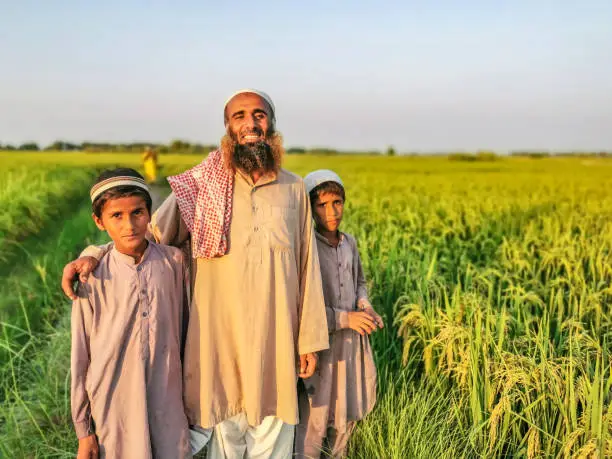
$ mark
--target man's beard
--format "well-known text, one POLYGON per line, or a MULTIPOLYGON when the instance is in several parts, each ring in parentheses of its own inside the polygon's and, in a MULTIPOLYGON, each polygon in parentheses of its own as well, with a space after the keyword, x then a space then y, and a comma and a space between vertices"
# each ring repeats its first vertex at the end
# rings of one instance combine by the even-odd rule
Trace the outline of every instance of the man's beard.
POLYGON ((270 145, 264 141, 260 141, 255 143, 241 144, 236 143, 233 148, 232 161, 234 165, 245 173, 250 174, 255 171, 261 171, 265 173, 275 170, 275 160, 270 145))
POLYGON ((279 171, 284 153, 283 140, 282 136, 279 132, 275 132, 262 141, 243 145, 239 144, 234 136, 228 132, 221 140, 220 146, 224 156, 226 167, 229 168, 239 169, 248 174, 254 171, 260 171, 264 173, 273 172, 277 173, 279 171))

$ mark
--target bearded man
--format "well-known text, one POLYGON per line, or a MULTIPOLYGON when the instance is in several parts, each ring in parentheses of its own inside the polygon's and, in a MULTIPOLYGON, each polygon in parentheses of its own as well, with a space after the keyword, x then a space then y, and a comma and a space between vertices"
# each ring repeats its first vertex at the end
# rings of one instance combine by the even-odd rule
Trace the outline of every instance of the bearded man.
MULTIPOLYGON (((297 377, 309 378, 316 368, 316 352, 329 347, 325 310, 309 198, 301 178, 281 168, 283 153, 282 136, 275 130, 275 108, 268 94, 248 88, 234 93, 224 105, 226 133, 218 148, 200 164, 176 176, 167 177, 173 191, 153 216, 150 228, 151 238, 160 243, 184 248, 189 255, 191 284, 189 290, 191 303, 183 367, 185 409, 191 425, 202 429, 215 428, 209 447, 209 457, 291 457, 295 426, 298 422, 297 377)), ((67 295, 73 298, 72 281, 77 274, 84 280, 109 246, 87 248, 79 259, 65 266, 62 286, 67 295)))

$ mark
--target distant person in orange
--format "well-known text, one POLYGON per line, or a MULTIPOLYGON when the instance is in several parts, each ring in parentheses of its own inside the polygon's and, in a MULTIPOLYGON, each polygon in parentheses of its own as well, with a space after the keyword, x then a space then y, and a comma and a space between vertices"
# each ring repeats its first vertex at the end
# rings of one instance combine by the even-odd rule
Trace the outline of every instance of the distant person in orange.
POLYGON ((149 146, 147 146, 142 156, 144 169, 145 177, 147 183, 154 183, 157 179, 158 153, 153 149, 149 146))

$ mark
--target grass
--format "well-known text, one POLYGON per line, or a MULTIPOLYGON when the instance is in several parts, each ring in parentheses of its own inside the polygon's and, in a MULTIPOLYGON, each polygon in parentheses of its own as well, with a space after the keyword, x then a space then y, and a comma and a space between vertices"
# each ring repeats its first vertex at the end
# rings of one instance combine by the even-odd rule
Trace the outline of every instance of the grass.
POLYGON ((49 458, 54 457, 73 457, 76 444, 70 421, 69 384, 70 350, 70 301, 65 298, 59 285, 64 264, 78 255, 78 251, 87 244, 105 242, 107 237, 92 224, 89 203, 84 203, 74 215, 67 219, 59 230, 41 240, 28 240, 22 248, 24 255, 19 271, 0 284, 0 309, 6 317, 10 311, 10 317, 0 322, 0 418, 0 457, 22 458, 29 457, 49 458))
MULTIPOLYGON (((69 395, 70 387, 69 371, 70 363, 70 328, 68 307, 63 307, 65 314, 55 330, 47 324, 41 332, 32 335, 25 329, 21 332, 28 337, 22 351, 13 354, 11 360, 4 371, 2 388, 3 402, 0 412, 0 457, 23 458, 71 458, 75 456, 77 443, 71 424, 70 403, 69 395)), ((7 344, 6 337, 2 343, 7 344)))
MULTIPOLYGON (((90 205, 85 201, 74 215, 64 219, 58 229, 38 238, 31 238, 16 246, 15 250, 19 255, 19 263, 11 268, 10 273, 3 277, 0 287, 0 323, 16 327, 13 332, 5 327, 3 334, 10 337, 16 343, 21 343, 21 338, 17 328, 26 328, 29 333, 36 333, 44 323, 55 324, 62 316, 63 310, 57 306, 63 298, 58 286, 64 264, 78 255, 77 248, 88 242, 99 239, 101 232, 92 224, 90 205)), ((5 360, 5 353, 0 349, 0 366, 5 360)))
MULTIPOLYGON (((439 158, 287 157, 286 167, 302 175, 320 166, 337 170, 346 182, 347 196, 344 229, 357 237, 371 290, 372 303, 385 316, 387 327, 372 337, 379 377, 379 396, 376 410, 360 424, 350 444, 350 458, 500 457, 610 457, 612 453, 611 367, 612 359, 612 161, 597 158, 499 159, 494 162, 462 162, 439 158)), ((5 337, 3 346, 12 349, 13 360, 1 377, 5 400, 0 409, 0 452, 8 457, 73 457, 76 443, 70 426, 68 388, 67 303, 58 288, 59 271, 47 271, 48 287, 37 280, 32 263, 13 280, 32 278, 23 291, 51 293, 45 303, 54 313, 52 321, 35 316, 41 305, 27 296, 11 314, 13 324, 26 317, 42 324, 35 333, 25 330, 19 347, 5 337)), ((137 156, 56 154, 58 164, 95 167, 115 161, 138 166, 137 156)), ((175 173, 197 162, 200 158, 162 156, 163 173, 175 173)), ((60 266, 75 253, 65 248, 49 251, 60 266)), ((74 232, 70 240, 75 245, 85 240, 74 232)))
POLYGON ((95 171, 91 168, 76 168, 38 167, 34 168, 16 164, 11 166, 5 166, 0 174, 0 205, 3 210, 0 216, 0 262, 10 260, 12 246, 30 235, 36 234, 54 219, 71 212, 76 203, 81 202, 89 189, 95 171))

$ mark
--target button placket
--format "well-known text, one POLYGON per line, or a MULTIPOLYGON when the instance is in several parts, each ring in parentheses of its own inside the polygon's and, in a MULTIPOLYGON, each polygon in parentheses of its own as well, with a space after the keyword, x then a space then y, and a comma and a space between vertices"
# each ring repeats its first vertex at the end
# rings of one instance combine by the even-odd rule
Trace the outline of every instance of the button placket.
POLYGON ((343 282, 341 266, 340 257, 340 252, 337 247, 335 248, 334 248, 336 256, 336 260, 338 263, 338 272, 339 292, 339 305, 343 297, 342 292, 343 282))
POLYGON ((149 359, 149 347, 150 323, 149 319, 150 313, 149 309, 147 291, 145 287, 146 283, 144 280, 144 270, 142 264, 137 267, 139 290, 139 309, 141 317, 141 332, 142 356, 143 360, 149 359))
POLYGON ((257 203, 257 199, 255 194, 257 190, 256 185, 251 188, 250 200, 251 210, 251 222, 250 226, 251 230, 248 239, 248 246, 249 244, 248 255, 249 261, 260 265, 262 261, 261 224, 260 216, 261 210, 257 203))
POLYGON ((262 217, 261 213, 260 208, 256 203, 256 199, 253 199, 253 205, 254 227, 254 231, 258 233, 261 232, 262 226, 262 217))

